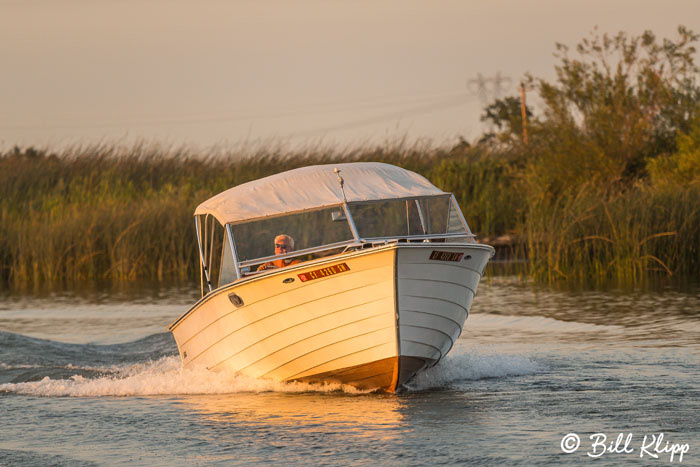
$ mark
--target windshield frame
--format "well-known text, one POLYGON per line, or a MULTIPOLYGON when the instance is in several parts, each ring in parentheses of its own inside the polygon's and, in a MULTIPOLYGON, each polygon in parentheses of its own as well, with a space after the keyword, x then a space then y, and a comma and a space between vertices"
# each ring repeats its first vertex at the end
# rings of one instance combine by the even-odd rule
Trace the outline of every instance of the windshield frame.
MULTIPOLYGON (((450 193, 440 195, 394 198, 378 200, 358 201, 348 203, 349 206, 353 206, 383 203, 395 201, 415 201, 418 215, 423 232, 423 234, 407 234, 384 236, 361 236, 358 230, 358 239, 362 242, 382 240, 401 239, 447 238, 466 237, 472 238, 476 237, 472 232, 467 223, 454 195, 450 193), (426 226, 430 221, 430 215, 423 212, 423 207, 420 201, 448 198, 450 204, 455 211, 464 230, 463 232, 426 233, 426 226)), ((347 209, 349 219, 353 218, 347 209)))
MULTIPOLYGON (((395 198, 379 200, 358 201, 330 206, 321 206, 316 209, 305 210, 301 212, 309 212, 327 209, 335 207, 342 209, 353 238, 346 240, 293 251, 280 255, 271 255, 263 257, 240 261, 236 249, 236 243, 233 229, 234 225, 270 218, 301 213, 294 212, 229 223, 223 225, 225 231, 222 248, 229 248, 233 258, 233 264, 236 280, 240 279, 245 275, 257 273, 251 270, 245 271, 246 268, 271 261, 288 259, 300 256, 324 252, 330 250, 350 247, 355 248, 379 243, 384 244, 416 241, 423 242, 428 242, 432 239, 447 241, 451 239, 469 239, 473 242, 474 235, 471 231, 453 194, 395 198), (395 201, 415 201, 423 232, 426 231, 426 215, 420 201, 448 197, 452 207, 455 211, 464 230, 463 232, 423 234, 414 234, 368 237, 360 236, 348 206, 395 201)), ((206 260, 206 255, 209 250, 217 247, 212 245, 208 248, 202 244, 206 242, 206 237, 202 238, 199 219, 197 219, 196 226, 200 256, 200 265, 203 265, 202 284, 204 290, 205 282, 209 282, 209 265, 206 260)))

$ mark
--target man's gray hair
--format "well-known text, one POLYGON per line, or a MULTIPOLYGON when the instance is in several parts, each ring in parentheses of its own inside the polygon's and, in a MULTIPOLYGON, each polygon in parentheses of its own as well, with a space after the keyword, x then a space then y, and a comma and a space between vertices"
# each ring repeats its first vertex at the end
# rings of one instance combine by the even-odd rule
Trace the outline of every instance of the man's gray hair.
POLYGON ((277 239, 284 238, 290 246, 292 250, 293 249, 294 249, 295 242, 293 238, 290 236, 286 234, 280 234, 275 237, 274 241, 277 243, 277 239))

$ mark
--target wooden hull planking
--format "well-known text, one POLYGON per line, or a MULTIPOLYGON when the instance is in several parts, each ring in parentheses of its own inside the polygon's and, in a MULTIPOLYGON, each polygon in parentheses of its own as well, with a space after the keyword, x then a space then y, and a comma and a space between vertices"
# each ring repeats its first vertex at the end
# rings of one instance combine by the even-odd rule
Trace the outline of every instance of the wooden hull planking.
POLYGON ((249 376, 285 381, 336 382, 364 389, 378 389, 394 392, 421 370, 436 363, 449 351, 460 334, 480 278, 492 250, 480 245, 411 244, 390 246, 355 252, 301 264, 226 286, 209 294, 171 326, 185 367, 226 368, 249 376), (442 261, 429 258, 434 250, 462 255, 461 261, 442 261), (325 275, 312 272, 343 264, 348 269, 325 275), (243 300, 243 305, 237 308, 228 297, 234 293, 243 300))

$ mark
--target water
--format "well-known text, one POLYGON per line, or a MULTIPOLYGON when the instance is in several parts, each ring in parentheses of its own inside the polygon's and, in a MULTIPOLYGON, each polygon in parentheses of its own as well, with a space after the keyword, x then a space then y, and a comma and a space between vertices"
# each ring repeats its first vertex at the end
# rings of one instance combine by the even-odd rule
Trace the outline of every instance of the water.
POLYGON ((700 465, 700 291, 559 291, 522 284, 509 277, 483 281, 461 339, 443 363, 420 375, 402 395, 366 393, 346 387, 272 383, 224 373, 182 370, 174 341, 165 328, 194 301, 192 289, 143 290, 137 293, 87 292, 40 296, 0 296, 0 465, 174 465, 298 464, 407 465, 458 464, 490 465, 579 464, 594 460, 587 455, 603 452, 589 436, 603 432, 609 445, 620 434, 632 436, 626 452, 606 452, 597 460, 605 465, 642 464, 669 464, 671 453, 654 451, 650 437, 664 436, 658 450, 684 449, 683 465, 700 465), (562 437, 574 431, 580 438, 580 448, 572 454, 562 453, 562 437))

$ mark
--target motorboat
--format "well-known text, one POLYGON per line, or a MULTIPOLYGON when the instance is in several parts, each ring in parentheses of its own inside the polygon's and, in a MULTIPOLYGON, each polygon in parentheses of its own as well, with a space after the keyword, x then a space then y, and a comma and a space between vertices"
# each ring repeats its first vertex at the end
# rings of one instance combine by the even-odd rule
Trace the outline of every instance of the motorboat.
POLYGON ((194 212, 201 272, 201 298, 170 326, 185 368, 225 369, 256 378, 315 383, 339 383, 363 389, 397 392, 418 373, 440 362, 459 339, 480 279, 495 249, 476 241, 454 196, 439 189, 419 174, 385 163, 359 162, 303 167, 235 186, 201 203, 194 212))

